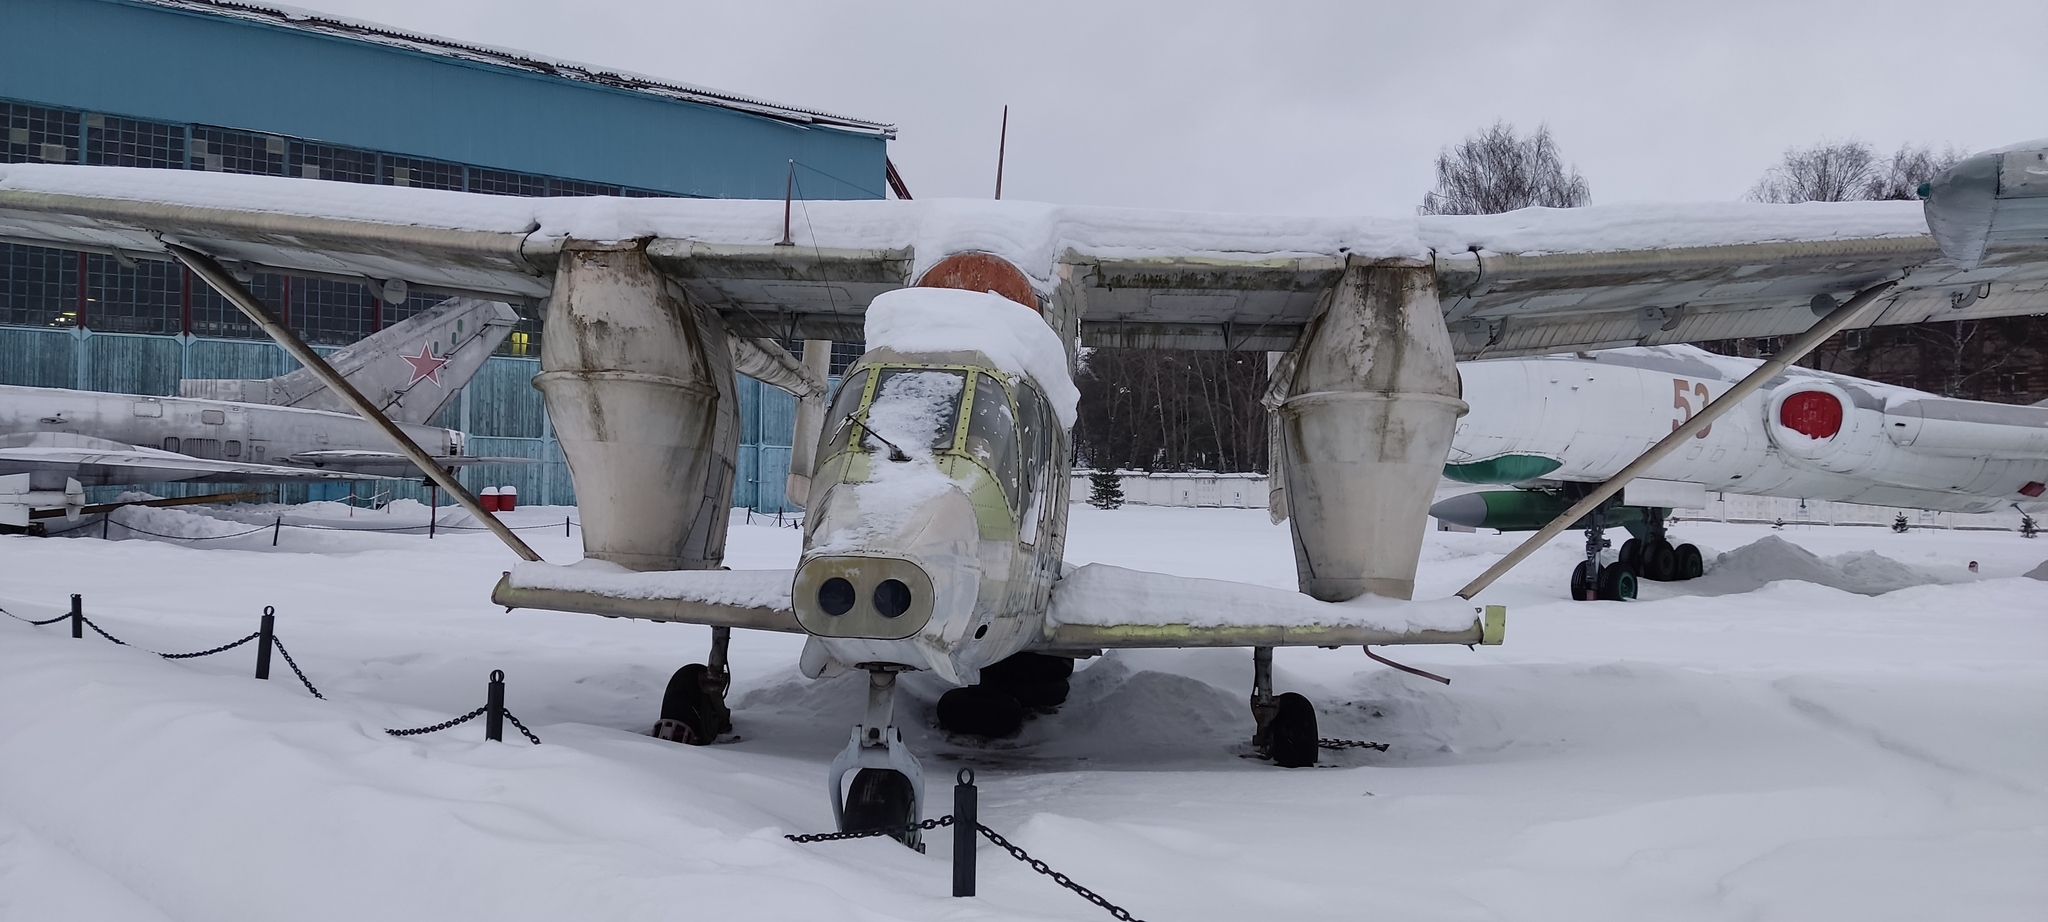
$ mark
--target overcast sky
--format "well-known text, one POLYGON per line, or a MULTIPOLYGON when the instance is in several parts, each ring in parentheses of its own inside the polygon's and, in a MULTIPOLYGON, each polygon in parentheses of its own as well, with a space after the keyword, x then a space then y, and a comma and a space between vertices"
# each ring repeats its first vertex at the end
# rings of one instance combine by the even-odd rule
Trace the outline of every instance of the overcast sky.
POLYGON ((2048 52, 2040 44, 2040 6, 2022 2, 1623 2, 1223 3, 1207 2, 973 3, 608 0, 295 0, 294 5, 479 43, 506 46, 898 125, 890 153, 916 197, 991 195, 1001 106, 1011 105, 1006 197, 1072 203, 1263 213, 1410 214, 1432 182, 1437 150, 1500 118, 1527 129, 1547 122, 1564 154, 1589 181, 1594 202, 1736 200, 1788 146, 1855 135, 1887 151, 1906 141, 1979 150, 2048 135, 2048 52))

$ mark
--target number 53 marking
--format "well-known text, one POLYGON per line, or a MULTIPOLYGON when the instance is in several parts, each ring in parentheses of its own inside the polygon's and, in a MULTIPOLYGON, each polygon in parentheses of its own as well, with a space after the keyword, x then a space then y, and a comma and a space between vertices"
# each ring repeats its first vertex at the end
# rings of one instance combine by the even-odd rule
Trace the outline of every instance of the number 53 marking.
MULTIPOLYGON (((1670 424, 1674 432, 1692 418, 1700 409, 1704 409, 1711 399, 1708 387, 1705 383, 1691 382, 1684 379, 1674 379, 1673 407, 1679 411, 1679 417, 1670 424), (1688 398, 1694 396, 1698 397, 1698 410, 1688 398)), ((1705 439, 1711 430, 1711 425, 1701 429, 1694 438, 1705 439)))

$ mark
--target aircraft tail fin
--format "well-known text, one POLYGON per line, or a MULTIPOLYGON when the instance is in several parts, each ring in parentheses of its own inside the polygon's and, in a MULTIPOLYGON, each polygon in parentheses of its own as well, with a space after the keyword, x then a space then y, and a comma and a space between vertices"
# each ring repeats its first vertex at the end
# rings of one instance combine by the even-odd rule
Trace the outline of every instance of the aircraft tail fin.
MULTIPOLYGON (((419 314, 327 356, 330 365, 397 423, 425 424, 479 371, 488 357, 510 333, 519 316, 507 303, 452 297, 419 314)), ((257 380, 209 379, 181 381, 180 396, 344 412, 351 409, 305 368, 277 377, 257 380)))

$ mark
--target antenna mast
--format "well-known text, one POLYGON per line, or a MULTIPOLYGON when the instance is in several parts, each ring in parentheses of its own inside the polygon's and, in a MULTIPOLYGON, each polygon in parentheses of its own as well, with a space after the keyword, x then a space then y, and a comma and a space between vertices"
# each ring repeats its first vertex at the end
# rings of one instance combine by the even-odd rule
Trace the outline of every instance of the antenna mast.
POLYGON ((995 188, 995 199, 1000 200, 1002 192, 1004 165, 1004 159, 1006 150, 1007 120, 1008 105, 1004 105, 1003 109, 1001 135, 999 137, 999 147, 998 170, 995 188))

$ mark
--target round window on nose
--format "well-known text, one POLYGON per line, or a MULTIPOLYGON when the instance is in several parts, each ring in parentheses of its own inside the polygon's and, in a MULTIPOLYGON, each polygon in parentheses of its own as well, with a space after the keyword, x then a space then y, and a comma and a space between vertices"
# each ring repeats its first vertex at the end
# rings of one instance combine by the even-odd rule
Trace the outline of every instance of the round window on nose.
POLYGON ((874 607, 883 617, 892 618, 900 616, 909 610, 912 600, 912 595, 908 586, 900 580, 890 579, 879 583, 874 592, 874 607))
POLYGON ((845 614, 854 606, 857 596, 854 586, 845 578, 834 577, 822 583, 818 590, 818 604, 828 615, 837 616, 845 614))

